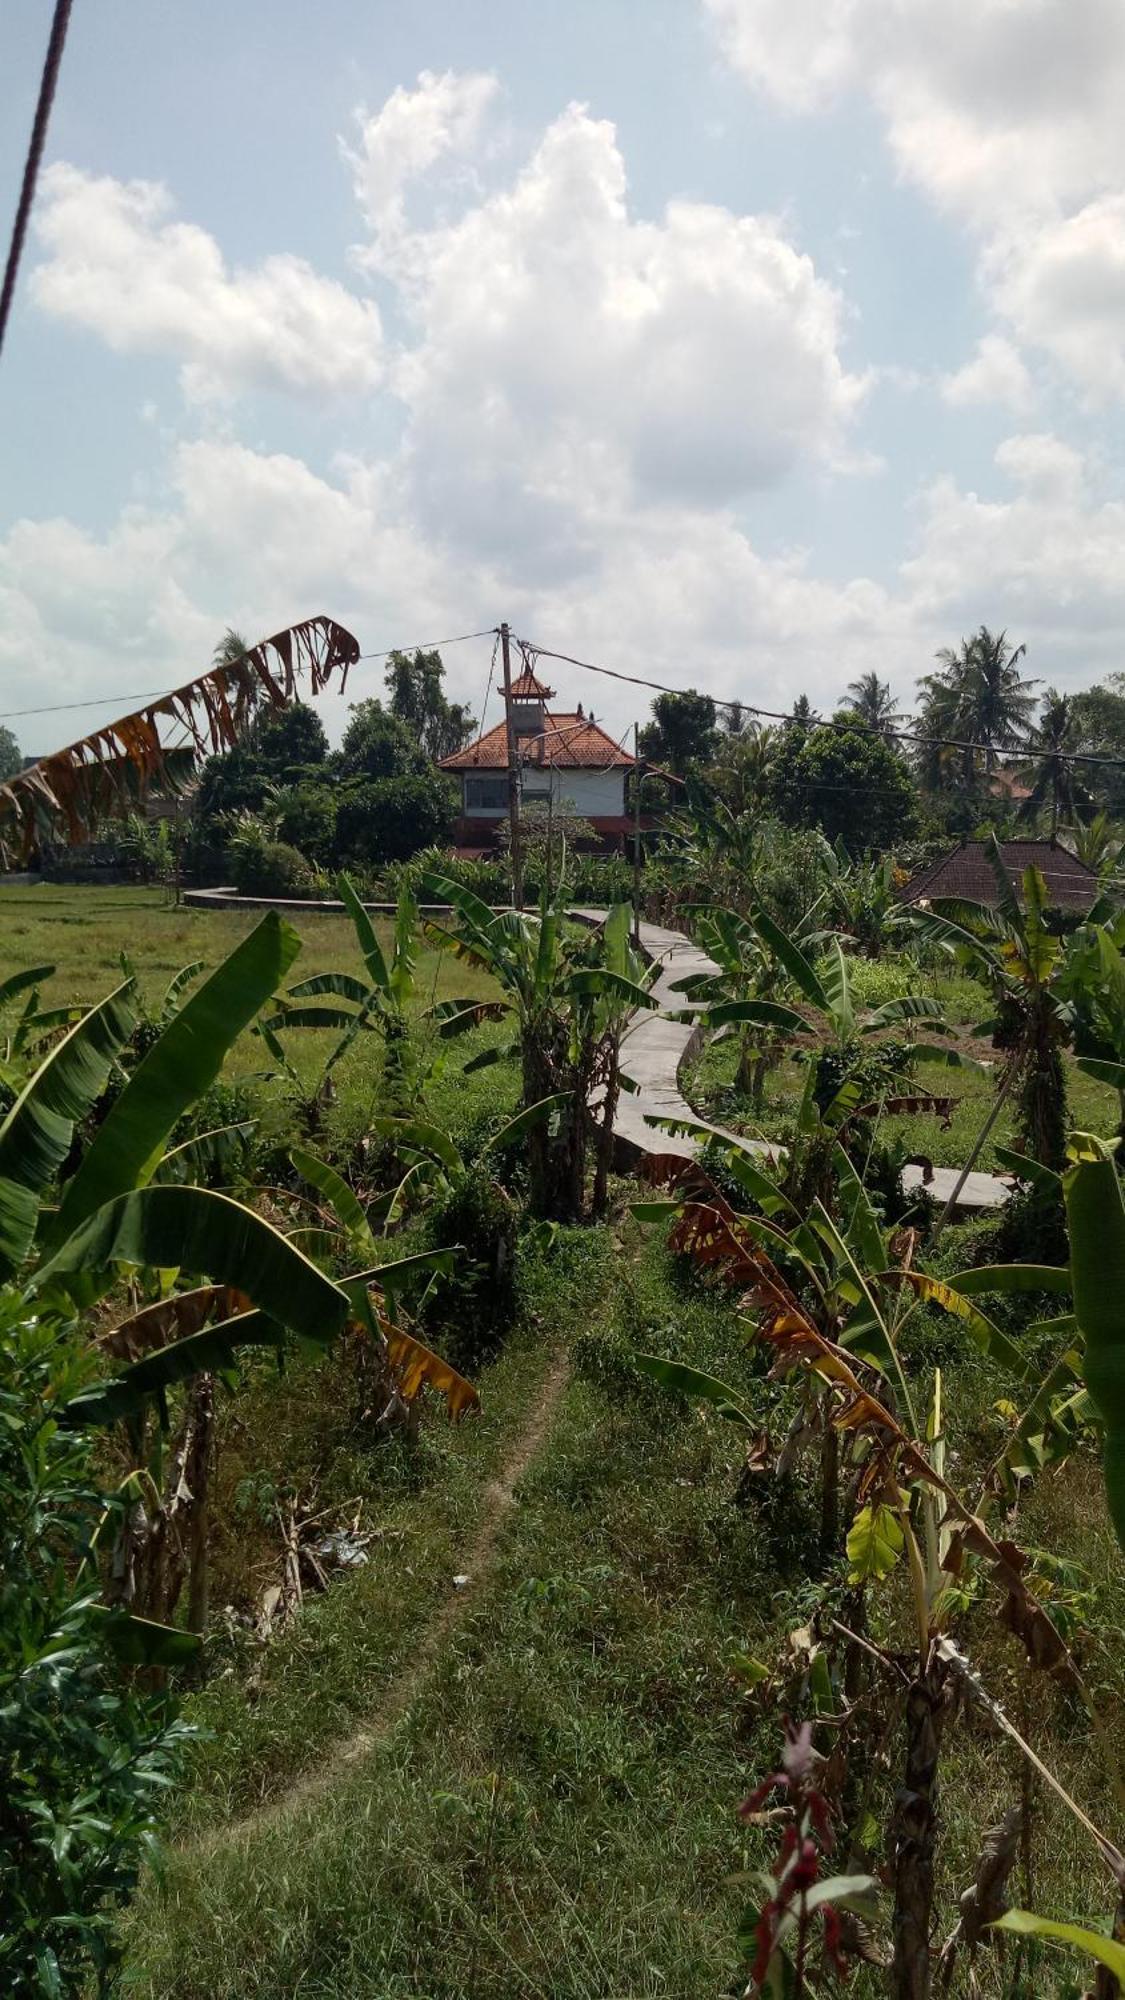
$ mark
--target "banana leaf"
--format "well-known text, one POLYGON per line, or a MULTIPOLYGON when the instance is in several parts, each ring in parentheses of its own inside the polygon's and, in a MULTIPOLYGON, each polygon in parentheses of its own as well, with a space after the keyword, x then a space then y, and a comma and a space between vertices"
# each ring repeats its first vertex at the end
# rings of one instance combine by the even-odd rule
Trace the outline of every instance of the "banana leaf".
POLYGON ((65 1403, 58 1412, 59 1423, 70 1428, 108 1425, 133 1413, 154 1397, 202 1372, 226 1369, 233 1365, 239 1346, 281 1348, 285 1338, 284 1328, 263 1312, 249 1311, 221 1321, 163 1347, 132 1364, 116 1376, 93 1383, 65 1403))
POLYGON ((229 1048, 271 996, 301 947, 298 934, 271 910, 179 1010, 135 1071, 94 1137, 44 1240, 49 1251, 106 1203, 149 1181, 168 1137, 180 1118, 216 1080, 229 1048))
POLYGON ((297 1171, 324 1196, 350 1238, 356 1250, 368 1256, 375 1256, 376 1241, 362 1205, 345 1179, 323 1160, 301 1148, 291 1148, 289 1157, 297 1171))
POLYGON ((55 1178, 71 1146, 75 1124, 86 1114, 104 1090, 112 1061, 132 1032, 136 1022, 132 984, 128 981, 85 1015, 45 1058, 10 1109, 0 1128, 0 1280, 20 1263, 32 1244, 41 1194, 55 1178))
POLYGON ((227 1196, 200 1188, 156 1185, 118 1197, 87 1218, 36 1272, 28 1289, 34 1294, 73 1275, 104 1271, 119 1264, 182 1272, 236 1286, 253 1304, 308 1340, 324 1346, 339 1334, 347 1315, 347 1296, 265 1220, 227 1196))
POLYGON ((719 1379, 685 1364, 646 1353, 636 1353, 632 1358, 639 1371, 665 1388, 690 1400, 703 1401, 714 1405, 722 1416, 748 1430, 754 1427, 751 1415, 740 1401, 737 1392, 719 1379))

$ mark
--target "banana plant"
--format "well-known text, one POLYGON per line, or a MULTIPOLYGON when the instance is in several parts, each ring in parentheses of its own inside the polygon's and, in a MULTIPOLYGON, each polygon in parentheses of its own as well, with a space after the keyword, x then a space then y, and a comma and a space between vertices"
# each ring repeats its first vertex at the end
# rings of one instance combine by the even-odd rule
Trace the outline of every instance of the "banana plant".
POLYGON ((1067 1097, 1062 1050, 1071 1038, 1075 1016, 1064 990, 1065 955, 1062 940, 1048 925, 1049 896, 1043 875, 1036 867, 1025 869, 1017 898, 994 835, 988 835, 987 858, 997 887, 994 907, 956 898, 935 898, 930 909, 909 912, 910 923, 926 939, 941 946, 988 985, 996 1003, 996 1015, 981 1026, 1010 1057, 997 1099, 970 1155, 965 1172, 971 1168, 1009 1091, 1018 1086, 1022 1135, 1028 1154, 1046 1166, 1060 1172, 1065 1160, 1067 1097))
POLYGON ((301 1087, 280 1038, 291 1031, 340 1030, 339 1038, 319 1070, 317 1091, 324 1092, 337 1065, 364 1031, 377 1031, 384 1044, 383 1096, 406 1109, 423 1093, 429 1074, 426 1058, 417 1041, 412 1018, 416 989, 416 952, 417 906, 408 885, 399 891, 390 953, 383 949, 370 918, 347 874, 341 874, 336 880, 337 893, 351 919, 364 969, 362 977, 343 971, 328 971, 295 983, 281 997, 277 1009, 259 1024, 259 1033, 290 1078, 301 1087))
POLYGON ((533 1205, 539 1215, 558 1220, 578 1220, 583 1210, 590 1095, 601 1087, 608 1103, 619 1086, 619 1048, 625 1022, 632 1011, 657 1005, 628 947, 629 906, 620 904, 610 911, 602 934, 570 934, 562 901, 543 892, 538 913, 493 910, 473 893, 447 878, 430 872, 423 880, 423 894, 452 908, 456 929, 429 922, 425 932, 440 948, 488 973, 499 988, 497 1000, 451 999, 431 1010, 442 1038, 455 1038, 490 1017, 509 1022, 514 1032, 510 1043, 482 1051, 465 1066, 470 1071, 510 1056, 521 1061, 523 1109, 560 1095, 567 1100, 558 1121, 537 1121, 527 1134, 533 1205))
POLYGON ((19 970, 0 981, 0 1090, 11 1102, 26 1081, 30 1068, 36 1065, 50 1036, 63 1027, 72 1025, 81 1017, 82 1009, 74 1006, 43 1008, 40 1003, 40 985, 54 975, 55 965, 45 964, 19 970))
MULTIPOLYGON (((680 913, 692 923, 693 935, 717 966, 715 973, 692 975, 673 983, 672 990, 683 994, 698 1006, 774 1000, 786 976, 780 960, 766 946, 749 918, 714 904, 702 903, 688 906, 680 913)), ((781 1042, 780 1031, 758 1021, 741 1024, 739 1059, 734 1088, 749 1099, 753 1112, 762 1114, 766 1077, 781 1042)), ((798 949, 817 947, 826 935, 815 926, 825 900, 822 893, 808 911, 792 941, 798 949)))
MULTIPOLYGON (((127 1321, 116 1344, 128 1365, 72 1395, 58 1413, 58 1422, 77 1428, 122 1421, 132 1430, 137 1478, 143 1475, 146 1414, 155 1407, 161 1432, 167 1428, 169 1391, 233 1369, 240 1350, 259 1346, 279 1352, 294 1338, 321 1350, 357 1321, 380 1348, 385 1344, 376 1275, 362 1270, 338 1283, 260 1215, 222 1193, 159 1179, 176 1124, 217 1077, 229 1047, 272 997, 301 946, 297 934, 271 912, 172 1016, 112 1104, 73 1174, 55 1189, 78 1125, 104 1091, 107 1075, 134 1031, 139 1005, 130 979, 80 1019, 49 1053, 0 1124, 0 1275, 22 1311, 74 1331, 77 1313, 113 1291, 125 1276, 178 1273, 190 1280, 187 1292, 165 1297, 159 1334, 150 1320, 151 1351, 136 1353, 144 1329, 127 1321), (211 1309, 202 1324, 196 1311, 201 1280, 209 1281, 211 1309)), ((134 1543, 162 1525, 158 1505, 142 1527, 134 1488, 116 1509, 134 1543)), ((194 1449, 205 1467, 208 1424, 192 1405, 187 1422, 197 1422, 194 1449)), ((129 1622, 117 1619, 111 1629, 129 1646, 138 1643, 129 1622)), ((138 1563, 136 1547, 124 1567, 133 1575, 138 1563)))
MULTIPOLYGON (((1027 1385, 1037 1380, 1040 1367, 983 1314, 976 1300, 990 1289, 1070 1290, 1073 1278, 1066 1269, 969 1270, 944 1283, 912 1269, 913 1237, 888 1239, 844 1150, 835 1155, 841 1197, 839 1222, 819 1202, 802 1214, 739 1142, 726 1143, 727 1164, 760 1213, 736 1213, 693 1164, 678 1201, 638 1205, 642 1221, 674 1216, 669 1245, 736 1289, 752 1337, 772 1352, 774 1373, 803 1380, 806 1393, 776 1464, 791 1462, 794 1442, 820 1440, 823 1543, 839 1537, 832 1488, 840 1476, 839 1451, 848 1453, 855 1510, 846 1539, 850 1582, 861 1588, 879 1583, 897 1567, 906 1567, 918 1644, 917 1659, 904 1698, 904 1762, 895 1829, 893 1993, 904 1996, 930 1992, 938 1767, 949 1707, 946 1689, 951 1676, 969 1672, 950 1630, 965 1599, 965 1574, 974 1565, 997 1586, 1002 1616, 1031 1659, 1087 1697, 1075 1664, 1046 1604, 1030 1589, 1008 1541, 996 1540, 986 1521, 987 1496, 967 1501, 950 1485, 946 1471, 940 1375, 924 1405, 900 1350, 910 1312, 920 1300, 952 1314, 987 1354, 1027 1385)), ((723 1417, 752 1433, 757 1463, 764 1452, 760 1420, 745 1392, 661 1357, 639 1356, 640 1370, 682 1395, 711 1403, 723 1417)), ((1119 1389, 1113 1365, 1087 1379, 1094 1396, 1119 1389)), ((1108 1204, 1111 1192, 1105 1175, 1087 1198, 1091 1211, 1108 1204)), ((1105 1311, 1105 1305, 1084 1302, 1075 1276, 1075 1313, 1105 1311)), ((1125 1213, 1121 1211, 1119 1241, 1125 1283, 1125 1213)))

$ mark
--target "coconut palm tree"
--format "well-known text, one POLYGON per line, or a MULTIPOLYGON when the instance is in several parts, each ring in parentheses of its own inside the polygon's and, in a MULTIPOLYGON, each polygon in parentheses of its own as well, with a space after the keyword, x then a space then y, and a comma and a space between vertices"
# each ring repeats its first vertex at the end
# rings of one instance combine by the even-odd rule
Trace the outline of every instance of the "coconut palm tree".
POLYGON ((1020 808, 1020 818, 1035 820, 1049 804, 1051 840, 1056 838, 1061 811, 1068 823, 1074 824, 1092 809, 1092 798, 1067 755, 1075 748, 1077 739, 1070 698, 1048 688, 1043 700, 1039 722, 1033 735, 1035 762, 1031 768, 1032 790, 1020 808))
POLYGON ((249 649, 249 642, 234 628, 228 627, 214 649, 212 656, 212 665, 216 667, 228 664, 236 660, 249 649))
POLYGON ((905 714, 897 709, 889 682, 881 681, 873 669, 862 674, 848 685, 847 694, 840 706, 856 716, 868 727, 888 736, 904 722, 905 714))
POLYGON ((959 649, 943 648, 937 654, 940 669, 919 679, 924 701, 923 730, 926 735, 953 737, 965 745, 962 755, 963 779, 971 785, 978 769, 978 750, 983 751, 985 772, 993 771, 996 749, 1016 746, 1030 728, 1035 706, 1034 683, 1019 674, 1019 663, 1026 653, 1026 646, 1011 647, 1004 631, 994 635, 984 624, 967 640, 962 640, 959 649))
POLYGON ((1112 875, 1118 866, 1122 849, 1121 833, 1106 811, 1102 810, 1086 823, 1076 823, 1071 830, 1074 851, 1078 859, 1103 878, 1112 875))

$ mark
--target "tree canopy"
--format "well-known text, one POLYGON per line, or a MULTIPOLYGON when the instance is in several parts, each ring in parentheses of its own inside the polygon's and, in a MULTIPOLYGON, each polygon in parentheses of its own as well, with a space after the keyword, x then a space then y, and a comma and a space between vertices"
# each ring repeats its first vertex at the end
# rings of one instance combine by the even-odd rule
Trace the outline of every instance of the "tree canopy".
POLYGON ((389 778, 420 774, 429 770, 431 761, 415 733, 401 717, 385 707, 378 698, 368 698, 353 705, 349 722, 343 738, 340 755, 340 772, 344 777, 389 778))
POLYGON ((13 733, 5 725, 0 725, 0 782, 15 775, 22 767, 22 756, 19 745, 13 733))
POLYGON ((411 654, 394 650, 388 657, 385 673, 390 713, 404 723, 428 758, 436 761, 462 748, 476 728, 476 720, 465 704, 448 702, 443 686, 445 669, 439 652, 418 650, 411 654))
POLYGON ((660 693, 652 704, 653 719, 640 733, 641 754, 651 762, 665 765, 678 776, 683 776, 690 767, 708 762, 715 746, 716 708, 712 698, 693 690, 682 694, 660 693))
POLYGON ((834 720, 844 727, 785 728, 770 763, 770 790, 777 815, 791 826, 819 826, 830 841, 841 837, 852 854, 890 847, 912 833, 916 822, 916 796, 910 772, 901 757, 881 738, 870 733, 855 716, 841 710, 834 720))

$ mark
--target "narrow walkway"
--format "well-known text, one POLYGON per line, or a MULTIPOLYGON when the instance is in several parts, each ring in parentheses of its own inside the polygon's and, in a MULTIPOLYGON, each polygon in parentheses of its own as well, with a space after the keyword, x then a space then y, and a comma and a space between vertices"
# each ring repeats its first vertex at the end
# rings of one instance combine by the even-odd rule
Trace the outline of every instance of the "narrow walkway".
MULTIPOLYGON (((713 961, 683 933, 644 922, 640 923, 640 949, 649 962, 660 968, 651 990, 662 1011, 640 1010, 633 1016, 622 1049, 622 1072, 636 1088, 620 1095, 613 1129, 620 1155, 629 1167, 656 1155, 692 1159, 698 1154, 701 1142, 689 1136, 671 1134, 646 1122, 649 1117, 661 1116, 704 1124, 679 1091, 679 1074, 684 1063, 700 1048, 702 1037, 700 1028, 667 1018, 662 1010, 681 1011, 691 1006, 684 994, 673 990, 675 983, 691 975, 709 975, 719 970, 713 961)), ((605 910, 583 908, 571 913, 580 920, 597 927, 605 918, 605 910)), ((739 1142, 765 1155, 770 1149, 764 1144, 743 1139, 739 1142)), ((720 1137, 733 1138, 723 1127, 707 1126, 720 1137)))
POLYGON ((201 1834, 192 1834, 176 1845, 178 1854, 207 1854, 248 1839, 281 1818, 299 1813, 325 1796, 392 1732, 426 1685, 454 1632, 490 1583, 496 1566, 498 1544, 508 1516, 517 1503, 517 1488, 545 1440, 570 1379, 570 1351, 562 1349, 551 1358, 537 1396, 510 1453, 485 1491, 482 1517, 463 1557, 464 1569, 415 1645, 412 1659, 383 1696, 380 1706, 358 1729, 277 1794, 238 1818, 222 1821, 201 1834))
MULTIPOLYGON (((636 1086, 635 1092, 621 1094, 615 1121, 615 1139, 626 1163, 634 1166, 648 1157, 669 1155, 690 1160, 698 1154, 702 1142, 687 1135, 672 1135, 646 1121, 655 1115, 704 1123, 679 1092, 679 1071, 700 1045, 701 1029, 642 1009, 633 1017, 622 1051, 622 1071, 636 1086)), ((689 975, 706 975, 719 970, 707 954, 679 931, 641 922, 640 947, 644 957, 661 968, 651 990, 663 1010, 682 1011, 691 1004, 672 987, 689 975)), ((987 1173, 970 1173, 958 1198, 957 1210, 966 1213, 998 1209, 1010 1199, 1010 1182, 987 1173)), ((933 1168, 928 1179, 921 1165, 909 1165, 903 1169, 903 1185, 908 1191, 922 1186, 938 1204, 947 1202, 961 1174, 958 1168, 933 1168)), ((604 920, 605 911, 579 907, 570 914, 595 927, 604 920)), ((738 1143, 766 1157, 772 1151, 766 1143, 740 1138, 738 1143)), ((720 1126, 707 1125, 718 1137, 736 1136, 720 1126)))

